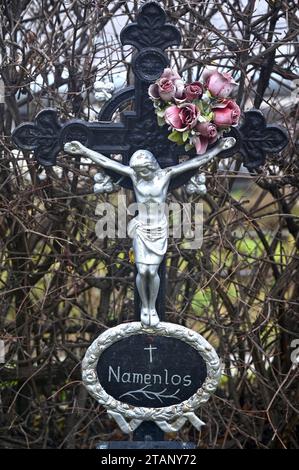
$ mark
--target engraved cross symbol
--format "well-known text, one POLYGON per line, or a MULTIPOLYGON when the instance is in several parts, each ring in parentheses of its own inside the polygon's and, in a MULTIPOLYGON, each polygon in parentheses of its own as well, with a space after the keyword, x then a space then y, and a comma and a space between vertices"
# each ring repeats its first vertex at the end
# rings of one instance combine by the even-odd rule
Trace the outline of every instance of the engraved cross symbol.
POLYGON ((143 349, 146 351, 149 351, 149 357, 150 361, 148 362, 152 363, 153 361, 153 357, 152 352, 153 350, 157 350, 159 348, 155 347, 152 347, 151 345, 148 347, 143 349))

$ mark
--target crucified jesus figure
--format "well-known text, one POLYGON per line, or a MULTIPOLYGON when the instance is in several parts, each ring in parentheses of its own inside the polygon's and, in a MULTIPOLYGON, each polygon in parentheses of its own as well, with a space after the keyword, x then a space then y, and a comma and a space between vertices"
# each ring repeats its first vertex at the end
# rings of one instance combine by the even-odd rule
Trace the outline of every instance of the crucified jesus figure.
POLYGON ((161 168, 152 153, 146 150, 138 150, 132 156, 128 166, 122 164, 86 147, 79 142, 73 141, 65 144, 64 149, 67 153, 74 155, 81 155, 90 159, 102 167, 131 178, 138 206, 138 215, 130 221, 128 228, 128 233, 133 239, 133 250, 137 269, 136 284, 141 300, 141 311, 140 318, 143 325, 155 327, 160 321, 156 310, 156 304, 160 283, 158 270, 167 249, 168 224, 165 212, 165 205, 169 184, 171 179, 187 171, 197 169, 211 160, 222 151, 235 145, 234 137, 222 138, 219 143, 203 155, 195 157, 175 166, 161 168))

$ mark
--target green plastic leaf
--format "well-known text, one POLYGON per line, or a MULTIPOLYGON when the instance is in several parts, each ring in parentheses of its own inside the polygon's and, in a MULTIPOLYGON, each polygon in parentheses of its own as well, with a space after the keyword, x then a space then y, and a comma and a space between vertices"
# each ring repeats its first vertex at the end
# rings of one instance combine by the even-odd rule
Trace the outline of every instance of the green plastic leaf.
POLYGON ((183 137, 182 135, 183 139, 183 142, 186 142, 188 140, 189 136, 189 130, 183 132, 183 137))
POLYGON ((173 131, 168 137, 169 140, 178 144, 178 145, 182 145, 183 143, 183 139, 182 134, 177 131, 173 131))
POLYGON ((170 133, 168 137, 169 140, 173 142, 177 143, 178 141, 179 136, 177 131, 174 131, 170 133))
POLYGON ((193 147, 194 146, 189 143, 188 142, 185 146, 185 150, 186 152, 190 151, 193 147))
POLYGON ((163 118, 165 113, 165 110, 162 110, 160 109, 156 111, 157 116, 161 118, 163 118))
POLYGON ((157 121, 159 126, 161 127, 165 125, 165 120, 162 118, 158 116, 157 117, 157 121))
POLYGON ((197 105, 201 113, 203 112, 204 108, 203 101, 199 101, 197 105))
POLYGON ((202 115, 199 115, 198 118, 198 122, 202 123, 207 121, 206 117, 202 115))

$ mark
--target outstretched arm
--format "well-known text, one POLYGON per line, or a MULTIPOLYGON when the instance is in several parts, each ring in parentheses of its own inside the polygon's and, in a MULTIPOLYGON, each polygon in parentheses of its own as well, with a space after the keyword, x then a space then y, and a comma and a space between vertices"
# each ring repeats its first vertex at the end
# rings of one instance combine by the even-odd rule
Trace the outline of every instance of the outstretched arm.
POLYGON ((193 170, 202 166, 219 154, 222 151, 230 148, 234 146, 236 141, 232 136, 227 138, 223 138, 217 146, 208 151, 203 155, 197 156, 180 164, 167 168, 170 172, 170 176, 173 177, 181 174, 189 170, 193 170))
POLYGON ((120 174, 127 176, 132 176, 132 169, 129 167, 107 157, 101 154, 86 147, 82 143, 75 141, 65 143, 64 147, 64 151, 72 155, 80 155, 90 159, 99 165, 103 168, 110 169, 120 174))

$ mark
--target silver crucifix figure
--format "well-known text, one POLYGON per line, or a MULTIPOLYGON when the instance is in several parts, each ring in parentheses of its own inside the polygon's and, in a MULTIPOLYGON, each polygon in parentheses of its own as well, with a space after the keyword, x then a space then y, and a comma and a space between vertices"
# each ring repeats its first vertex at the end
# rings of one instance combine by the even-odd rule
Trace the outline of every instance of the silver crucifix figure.
POLYGON ((219 143, 203 155, 195 157, 178 165, 167 167, 162 169, 153 154, 146 150, 138 150, 132 156, 128 166, 107 157, 86 147, 79 142, 73 141, 65 144, 64 149, 68 154, 79 155, 89 158, 103 168, 112 170, 120 174, 131 178, 138 206, 138 215, 128 224, 128 235, 133 238, 133 248, 137 271, 136 284, 142 302, 140 319, 144 326, 155 326, 160 322, 156 309, 156 304, 160 283, 158 271, 167 249, 168 223, 165 211, 166 196, 171 179, 187 171, 199 168, 211 160, 222 151, 235 145, 234 137, 222 138, 219 143))

